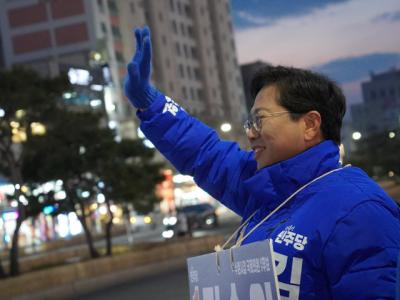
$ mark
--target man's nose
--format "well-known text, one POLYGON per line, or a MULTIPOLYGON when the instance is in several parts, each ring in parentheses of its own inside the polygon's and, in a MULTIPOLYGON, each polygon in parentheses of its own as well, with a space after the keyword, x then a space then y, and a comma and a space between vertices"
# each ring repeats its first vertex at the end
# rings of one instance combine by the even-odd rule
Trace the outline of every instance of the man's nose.
POLYGON ((247 130, 246 131, 247 138, 250 140, 256 140, 254 139, 258 138, 259 134, 254 128, 255 127, 252 127, 247 130))

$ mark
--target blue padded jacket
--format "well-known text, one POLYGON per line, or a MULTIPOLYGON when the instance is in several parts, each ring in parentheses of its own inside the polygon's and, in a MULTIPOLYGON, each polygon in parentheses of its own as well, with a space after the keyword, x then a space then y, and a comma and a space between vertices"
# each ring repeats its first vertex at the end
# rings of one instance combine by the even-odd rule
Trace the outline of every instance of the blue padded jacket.
POLYGON ((338 147, 333 141, 327 140, 285 161, 257 170, 253 152, 242 151, 236 143, 220 140, 215 131, 186 113, 181 107, 168 97, 160 96, 148 109, 137 113, 141 121, 141 129, 157 148, 181 173, 193 176, 197 184, 215 198, 245 219, 255 212, 246 229, 250 230, 295 191, 318 176, 337 168, 341 169, 309 185, 259 227, 245 240, 244 244, 272 238, 281 299, 395 299, 396 265, 400 247, 400 210, 391 198, 360 169, 353 167, 341 168, 338 147))

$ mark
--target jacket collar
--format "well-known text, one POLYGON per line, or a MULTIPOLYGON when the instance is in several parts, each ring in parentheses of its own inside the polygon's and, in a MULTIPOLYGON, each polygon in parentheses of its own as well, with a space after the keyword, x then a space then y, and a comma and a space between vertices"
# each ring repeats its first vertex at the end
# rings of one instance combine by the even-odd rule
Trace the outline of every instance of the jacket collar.
POLYGON ((332 140, 326 140, 303 152, 291 158, 264 168, 256 172, 255 175, 248 179, 244 183, 244 187, 250 196, 256 201, 250 205, 248 213, 260 207, 265 207, 269 210, 273 210, 276 207, 298 189, 315 178, 329 171, 342 166, 339 162, 339 148, 332 140))

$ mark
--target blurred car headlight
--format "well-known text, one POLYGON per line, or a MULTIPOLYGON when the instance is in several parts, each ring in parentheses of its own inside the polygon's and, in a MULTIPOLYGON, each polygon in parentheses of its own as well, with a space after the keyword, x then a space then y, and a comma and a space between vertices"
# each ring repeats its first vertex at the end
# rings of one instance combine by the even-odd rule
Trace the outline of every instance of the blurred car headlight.
POLYGON ((215 223, 215 219, 212 217, 210 217, 206 219, 205 222, 207 225, 211 225, 215 223))
POLYGON ((169 239, 167 238, 172 238, 174 234, 174 231, 172 230, 165 230, 167 231, 163 231, 162 234, 163 238, 169 239))
POLYGON ((163 223, 165 226, 170 225, 175 225, 177 222, 177 218, 174 216, 170 217, 166 217, 163 219, 163 223))
POLYGON ((169 220, 169 224, 171 225, 175 225, 177 222, 177 218, 173 216, 174 217, 170 217, 169 220))

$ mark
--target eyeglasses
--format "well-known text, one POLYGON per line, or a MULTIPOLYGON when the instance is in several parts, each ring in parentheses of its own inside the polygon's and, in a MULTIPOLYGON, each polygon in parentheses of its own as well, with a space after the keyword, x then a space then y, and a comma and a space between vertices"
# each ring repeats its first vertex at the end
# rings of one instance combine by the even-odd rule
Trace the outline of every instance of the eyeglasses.
POLYGON ((288 113, 293 113, 289 111, 280 111, 282 112, 265 113, 261 116, 257 116, 250 115, 248 119, 249 120, 246 120, 243 126, 247 134, 251 129, 254 129, 257 134, 260 134, 262 127, 262 120, 268 118, 276 116, 279 116, 288 113))

